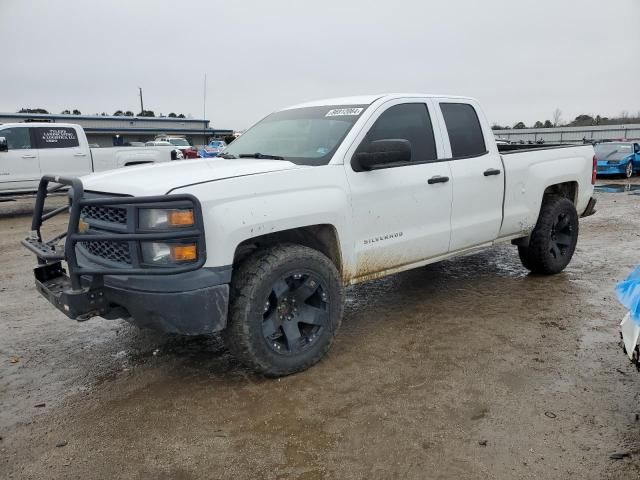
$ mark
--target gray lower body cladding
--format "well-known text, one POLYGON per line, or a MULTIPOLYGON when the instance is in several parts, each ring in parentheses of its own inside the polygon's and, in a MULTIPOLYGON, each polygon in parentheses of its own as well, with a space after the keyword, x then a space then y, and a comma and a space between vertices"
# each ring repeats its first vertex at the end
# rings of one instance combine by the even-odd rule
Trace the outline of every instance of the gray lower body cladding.
MULTIPOLYGON (((215 268, 204 268, 180 274, 153 276, 104 276, 103 293, 112 307, 106 318, 123 318, 137 327, 148 328, 165 333, 187 335, 201 335, 215 333, 226 327, 230 284, 232 266, 215 268)), ((88 275, 82 278, 84 286, 90 287, 93 279, 88 275)), ((78 258, 81 265, 90 262, 87 258, 78 258)))
POLYGON ((125 320, 140 328, 148 328, 165 333, 185 335, 202 335, 214 333, 226 327, 229 293, 229 286, 226 284, 179 292, 158 292, 127 290, 105 286, 105 295, 110 302, 125 309, 129 316, 125 316, 125 320))

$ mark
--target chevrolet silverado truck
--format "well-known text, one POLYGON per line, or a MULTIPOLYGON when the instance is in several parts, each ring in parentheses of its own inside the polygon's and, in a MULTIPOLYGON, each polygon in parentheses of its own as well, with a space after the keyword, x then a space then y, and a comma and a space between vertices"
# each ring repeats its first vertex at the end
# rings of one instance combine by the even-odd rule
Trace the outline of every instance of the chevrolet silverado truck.
POLYGON ((34 270, 36 287, 57 308, 72 319, 85 320, 91 317, 122 318, 138 326, 186 336, 221 332, 230 351, 246 365, 268 376, 281 376, 304 370, 319 361, 328 351, 343 319, 344 287, 505 243, 516 245, 523 266, 535 274, 547 275, 560 273, 571 260, 578 238, 579 218, 594 213, 595 160, 593 146, 506 146, 501 154, 478 103, 471 98, 409 94, 392 94, 316 101, 284 109, 264 118, 230 145, 220 157, 119 170, 77 178, 46 176, 41 180, 31 231, 22 244, 37 255, 40 265, 34 270), (68 230, 45 241, 40 233, 42 221, 69 210, 68 230), (46 195, 62 185, 70 186, 70 205, 42 214, 46 195))
POLYGON ((74 124, 35 122, 0 124, 0 195, 26 193, 35 191, 43 174, 54 173, 67 176, 75 176, 133 165, 165 162, 182 157, 182 153, 175 146, 160 146, 149 148, 128 147, 90 148, 83 127, 74 124))

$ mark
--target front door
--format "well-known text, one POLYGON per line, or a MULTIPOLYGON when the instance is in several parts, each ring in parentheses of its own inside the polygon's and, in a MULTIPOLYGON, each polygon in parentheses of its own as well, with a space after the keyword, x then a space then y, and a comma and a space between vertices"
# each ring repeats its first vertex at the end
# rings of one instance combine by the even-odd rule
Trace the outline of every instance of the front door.
POLYGON ((38 151, 32 143, 32 139, 30 133, 30 128, 25 126, 0 129, 0 137, 5 137, 8 145, 8 151, 0 151, 0 191, 36 190, 41 174, 39 163, 38 151))
POLYGON ((449 99, 438 101, 440 118, 447 131, 444 136, 450 145, 445 145, 451 158, 451 169, 453 184, 453 198, 451 216, 451 234, 450 251, 457 251, 491 242, 497 238, 502 221, 505 171, 495 144, 488 145, 484 138, 493 138, 491 132, 483 130, 476 108, 469 102, 449 99))
POLYGON ((412 149, 411 161, 400 165, 388 164, 381 168, 368 171, 357 171, 351 158, 346 158, 344 165, 351 191, 354 240, 355 244, 355 279, 370 278, 380 272, 396 269, 447 253, 449 244, 452 186, 449 162, 438 162, 438 150, 441 145, 439 133, 434 135, 434 129, 431 121, 432 115, 425 100, 392 100, 381 106, 367 123, 356 141, 357 147, 356 152, 374 140, 391 139, 404 139, 410 142, 412 149))

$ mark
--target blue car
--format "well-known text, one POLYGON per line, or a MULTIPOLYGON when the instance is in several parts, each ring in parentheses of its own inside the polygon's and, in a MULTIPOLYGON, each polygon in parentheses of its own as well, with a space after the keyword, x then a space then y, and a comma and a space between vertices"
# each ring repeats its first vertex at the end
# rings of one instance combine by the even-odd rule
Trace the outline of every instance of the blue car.
POLYGON ((197 147, 198 155, 201 158, 211 158, 216 157, 223 152, 227 145, 224 141, 218 140, 211 140, 208 145, 202 145, 197 147))
POLYGON ((608 142, 595 145, 595 154, 597 161, 597 175, 622 175, 628 178, 632 177, 634 173, 640 172, 640 144, 631 142, 608 142))

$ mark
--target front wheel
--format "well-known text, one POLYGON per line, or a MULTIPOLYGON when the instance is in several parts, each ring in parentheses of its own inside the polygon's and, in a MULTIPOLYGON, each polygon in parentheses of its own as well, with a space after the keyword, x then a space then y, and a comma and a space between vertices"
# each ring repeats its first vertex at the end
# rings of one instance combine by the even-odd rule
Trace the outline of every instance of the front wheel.
POLYGON ((228 326, 224 334, 226 346, 240 362, 256 371, 269 376, 283 376, 307 369, 321 359, 329 350, 342 319, 344 294, 340 276, 334 264, 325 255, 311 248, 292 244, 283 244, 257 252, 244 262, 233 276, 228 326))
POLYGON ((633 164, 630 160, 627 165, 625 169, 625 176, 626 178, 630 178, 632 177, 634 172, 633 164))
POLYGON ((579 224, 578 217, 574 204, 568 198, 556 196, 544 197, 539 217, 530 239, 528 246, 518 246, 518 251, 522 264, 533 273, 550 275, 561 272, 569 263, 574 253, 577 244, 579 224))

